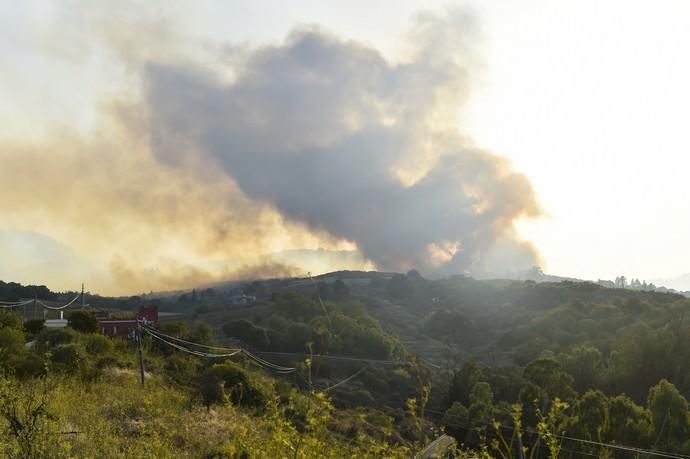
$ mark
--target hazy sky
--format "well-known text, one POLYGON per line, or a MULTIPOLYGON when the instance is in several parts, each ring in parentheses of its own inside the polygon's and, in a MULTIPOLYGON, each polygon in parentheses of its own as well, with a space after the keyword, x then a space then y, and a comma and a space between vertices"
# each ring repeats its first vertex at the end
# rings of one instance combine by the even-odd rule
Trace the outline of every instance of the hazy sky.
MULTIPOLYGON (((271 253, 302 248, 350 249, 376 243, 361 235, 363 228, 340 228, 309 213, 316 212, 273 197, 274 189, 247 186, 242 179, 256 173, 253 166, 224 157, 226 140, 217 131, 203 132, 215 117, 230 116, 199 95, 234 104, 248 100, 255 104, 276 87, 233 73, 245 65, 254 72, 266 72, 271 59, 254 50, 271 45, 277 54, 297 47, 301 41, 285 42, 292 30, 318 25, 317 45, 341 50, 348 66, 338 70, 347 76, 347 124, 322 126, 323 136, 371 125, 370 111, 377 107, 411 123, 451 125, 413 134, 409 148, 418 148, 421 137, 442 134, 435 144, 460 150, 492 179, 469 184, 482 189, 483 200, 498 186, 521 191, 499 160, 474 150, 480 148, 512 161, 514 171, 525 175, 533 188, 517 206, 495 211, 507 216, 467 230, 462 211, 450 220, 464 236, 495 227, 497 238, 532 242, 549 273, 595 279, 620 275, 650 279, 689 273, 690 250, 683 237, 690 232, 688 194, 690 82, 690 2, 678 0, 660 2, 563 0, 434 2, 392 1, 250 1, 128 2, 0 2, 0 199, 0 278, 76 288, 84 278, 99 291, 118 293, 163 288, 209 280, 273 263, 255 260, 271 253), (185 144, 184 171, 176 158, 162 157, 149 137, 156 127, 172 137, 182 121, 165 114, 187 110, 199 125, 185 121, 176 148, 185 144), (427 37, 426 48, 414 40, 416 28, 438 26, 420 19, 420 11, 443 16, 453 12, 435 42, 427 37), (360 96, 357 85, 368 85, 367 61, 384 74, 373 85, 391 81, 395 91, 419 94, 415 102, 377 87, 360 96), (427 76, 425 56, 447 46, 446 40, 460 40, 447 64, 462 77, 447 77, 438 66, 446 57, 429 60, 427 76), (433 103, 423 98, 425 85, 453 94, 433 103), (532 190, 542 214, 538 217, 530 197, 532 190), (177 94, 190 105, 170 105, 177 94), (411 115, 418 103, 425 115, 411 115), (411 62, 410 70, 395 63, 411 62), (211 157, 216 169, 203 163, 211 157)), ((409 199, 429 202, 444 182, 433 169, 446 155, 402 156, 395 172, 401 181, 432 177, 409 199)), ((435 233, 428 247, 433 259, 424 261, 430 269, 467 241, 435 233)), ((334 139, 314 135, 295 148, 318 149, 334 139)), ((367 256, 344 267, 372 267, 378 254, 369 248, 367 256)), ((380 142, 402 142, 401 132, 380 142)), ((473 241, 486 254, 491 244, 473 241)), ((420 263, 419 256, 394 263, 420 263)), ((275 153, 270 144, 256 154, 275 153)), ((405 239, 413 251, 422 243, 405 239)), ((477 194, 464 189, 463 199, 477 194)))

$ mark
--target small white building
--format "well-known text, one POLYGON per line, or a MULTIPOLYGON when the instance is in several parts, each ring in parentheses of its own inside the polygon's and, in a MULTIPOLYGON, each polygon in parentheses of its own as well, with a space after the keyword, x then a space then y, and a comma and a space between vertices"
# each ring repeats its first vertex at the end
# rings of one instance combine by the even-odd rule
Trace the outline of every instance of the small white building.
POLYGON ((45 320, 45 327, 48 328, 63 328, 67 326, 68 321, 65 319, 49 319, 45 320))
POLYGON ((68 322, 64 317, 64 311, 60 311, 60 318, 58 319, 46 319, 44 323, 46 328, 62 328, 66 327, 68 322))

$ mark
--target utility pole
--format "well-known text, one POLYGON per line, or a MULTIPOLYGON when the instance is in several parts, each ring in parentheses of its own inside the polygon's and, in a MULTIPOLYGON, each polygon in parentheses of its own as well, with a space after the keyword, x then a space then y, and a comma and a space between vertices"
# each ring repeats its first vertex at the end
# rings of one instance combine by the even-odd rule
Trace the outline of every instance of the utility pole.
MULTIPOLYGON (((36 317, 36 311, 38 306, 37 303, 37 293, 34 289, 34 299, 33 303, 34 315, 34 320, 36 317)), ((44 307, 43 312, 43 320, 45 323, 46 317, 46 311, 44 307)))
POLYGON ((84 287, 84 283, 82 282, 81 296, 82 302, 82 310, 85 309, 85 300, 84 287))
POLYGON ((139 359, 140 367, 140 379, 142 387, 144 386, 144 361, 143 357, 142 338, 142 331, 140 322, 138 317, 137 320, 137 333, 136 337, 138 344, 139 359))

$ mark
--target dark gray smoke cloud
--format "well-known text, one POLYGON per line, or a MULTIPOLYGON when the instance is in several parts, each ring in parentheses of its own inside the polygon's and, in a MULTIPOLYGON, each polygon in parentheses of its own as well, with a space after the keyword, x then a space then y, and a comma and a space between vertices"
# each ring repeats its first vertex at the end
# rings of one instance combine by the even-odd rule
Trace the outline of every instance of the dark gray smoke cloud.
POLYGON ((383 270, 402 270, 415 267, 426 272, 448 272, 469 269, 494 269, 485 254, 503 264, 496 251, 503 250, 525 266, 535 262, 536 253, 530 245, 515 239, 513 224, 518 217, 538 215, 539 211, 531 185, 524 176, 511 170, 509 162, 477 148, 458 134, 457 110, 466 98, 474 63, 465 31, 471 24, 452 15, 443 17, 426 16, 417 23, 414 54, 404 62, 391 62, 370 46, 341 40, 317 29, 303 29, 292 33, 283 44, 250 50, 233 62, 242 62, 231 80, 223 80, 219 74, 183 66, 150 62, 145 69, 145 97, 151 125, 152 152, 162 161, 182 167, 192 161, 209 164, 231 177, 248 198, 273 205, 286 218, 356 243, 362 253, 383 270))

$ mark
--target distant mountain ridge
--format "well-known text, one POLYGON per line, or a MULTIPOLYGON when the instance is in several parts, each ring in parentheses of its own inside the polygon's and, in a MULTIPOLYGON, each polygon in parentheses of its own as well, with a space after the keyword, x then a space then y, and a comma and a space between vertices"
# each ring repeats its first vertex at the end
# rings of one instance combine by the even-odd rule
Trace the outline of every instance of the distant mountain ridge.
POLYGON ((690 290, 690 273, 686 273, 676 277, 657 279, 651 281, 657 284, 666 286, 666 287, 682 291, 686 291, 690 290))

